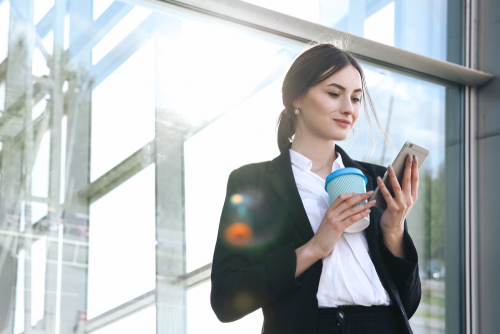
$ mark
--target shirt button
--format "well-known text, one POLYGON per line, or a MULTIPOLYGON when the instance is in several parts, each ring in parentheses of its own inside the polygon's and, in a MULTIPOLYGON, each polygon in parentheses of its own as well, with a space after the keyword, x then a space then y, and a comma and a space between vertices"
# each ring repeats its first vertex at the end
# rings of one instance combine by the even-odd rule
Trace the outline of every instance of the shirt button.
POLYGON ((339 311, 338 313, 338 317, 343 320, 345 316, 343 311, 339 311))

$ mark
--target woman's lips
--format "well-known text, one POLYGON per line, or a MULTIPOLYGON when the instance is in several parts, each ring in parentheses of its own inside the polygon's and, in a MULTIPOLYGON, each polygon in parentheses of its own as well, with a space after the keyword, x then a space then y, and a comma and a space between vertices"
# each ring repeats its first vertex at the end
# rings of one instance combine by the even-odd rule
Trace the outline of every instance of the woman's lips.
POLYGON ((348 128, 350 124, 346 123, 347 122, 343 122, 336 120, 334 120, 338 125, 344 128, 348 128))

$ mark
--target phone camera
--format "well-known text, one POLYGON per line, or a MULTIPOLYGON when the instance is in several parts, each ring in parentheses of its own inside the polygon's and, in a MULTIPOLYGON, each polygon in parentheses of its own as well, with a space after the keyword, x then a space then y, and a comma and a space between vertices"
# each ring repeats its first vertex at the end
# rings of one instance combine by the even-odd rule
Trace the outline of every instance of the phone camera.
POLYGON ((413 144, 410 144, 409 147, 412 148, 413 146, 413 144))

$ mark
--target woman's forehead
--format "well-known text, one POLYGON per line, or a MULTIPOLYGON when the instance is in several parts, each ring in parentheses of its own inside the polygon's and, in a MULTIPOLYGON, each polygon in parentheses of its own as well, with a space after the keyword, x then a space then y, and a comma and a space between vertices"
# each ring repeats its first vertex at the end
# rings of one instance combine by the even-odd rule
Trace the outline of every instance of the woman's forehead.
MULTIPOLYGON (((324 85, 329 85, 333 83, 339 84, 346 88, 351 88, 354 90, 361 88, 362 84, 361 75, 359 71, 355 67, 351 65, 347 65, 347 66, 329 76, 320 82, 319 84, 324 85)), ((331 69, 330 69, 323 74, 327 74, 331 69)))

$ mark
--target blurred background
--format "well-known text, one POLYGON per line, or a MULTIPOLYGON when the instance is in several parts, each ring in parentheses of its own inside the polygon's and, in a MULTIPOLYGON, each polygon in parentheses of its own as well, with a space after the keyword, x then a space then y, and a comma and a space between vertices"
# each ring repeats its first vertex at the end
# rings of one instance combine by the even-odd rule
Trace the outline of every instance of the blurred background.
MULTIPOLYGON (((226 0, 186 1, 136 0, 0 0, 0 334, 40 333, 147 333, 260 333, 263 318, 260 310, 230 324, 220 324, 210 306, 210 269, 229 172, 242 165, 272 159, 280 153, 276 141, 276 121, 282 109, 281 84, 288 67, 306 46, 306 40, 230 18, 234 6, 255 17, 323 26, 325 41, 338 31, 383 44, 396 53, 405 50, 439 64, 452 63, 458 68, 472 68, 471 59, 471 13, 470 0, 226 0)), ((352 158, 388 166, 407 139, 428 148, 431 153, 420 171, 419 200, 406 220, 418 251, 423 292, 420 307, 410 322, 415 333, 476 333, 481 328, 474 318, 474 277, 470 273, 481 260, 475 258, 473 226, 477 219, 471 212, 471 188, 478 183, 469 175, 477 138, 471 97, 480 105, 474 86, 424 73, 365 56, 360 57, 381 125, 393 140, 392 146, 386 146, 372 118, 376 147, 363 112, 352 136, 340 144, 352 158)), ((499 116, 479 123, 490 127, 487 138, 498 138, 499 116)), ((500 183, 490 166, 484 174, 486 187, 500 183)), ((475 15, 488 15, 490 3, 500 18, 500 9, 490 0, 475 15)), ((485 92, 485 110, 494 109, 488 99, 499 101, 490 90, 485 92)), ((487 318, 483 333, 500 320, 487 318)), ((497 41, 490 53, 499 49, 497 41)))

